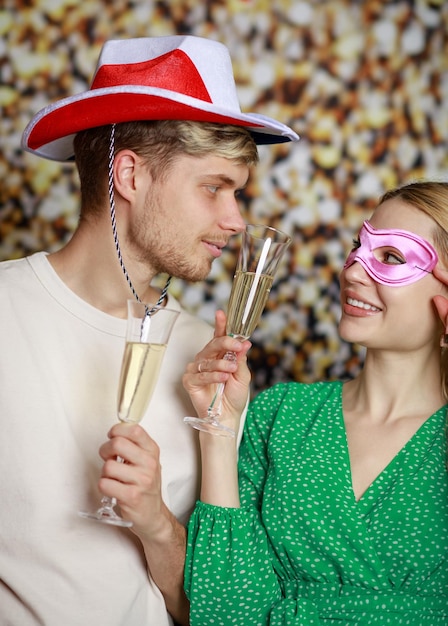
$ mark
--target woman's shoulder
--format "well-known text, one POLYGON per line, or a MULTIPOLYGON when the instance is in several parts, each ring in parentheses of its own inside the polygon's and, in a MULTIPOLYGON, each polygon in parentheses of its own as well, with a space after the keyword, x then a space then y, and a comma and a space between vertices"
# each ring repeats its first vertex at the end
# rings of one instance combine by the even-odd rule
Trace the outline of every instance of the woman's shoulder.
POLYGON ((289 426, 294 423, 297 431, 306 430, 310 423, 320 415, 334 409, 341 404, 342 381, 320 381, 322 382, 305 383, 295 382, 279 383, 259 393, 251 403, 246 422, 246 430, 255 431, 262 440, 271 440, 279 432, 283 432, 285 423, 289 426))
POLYGON ((339 381, 321 381, 309 383, 291 382, 278 383, 263 391, 256 397, 254 401, 259 403, 280 401, 294 401, 301 400, 303 401, 307 399, 314 400, 327 397, 335 393, 340 393, 343 382, 339 381))

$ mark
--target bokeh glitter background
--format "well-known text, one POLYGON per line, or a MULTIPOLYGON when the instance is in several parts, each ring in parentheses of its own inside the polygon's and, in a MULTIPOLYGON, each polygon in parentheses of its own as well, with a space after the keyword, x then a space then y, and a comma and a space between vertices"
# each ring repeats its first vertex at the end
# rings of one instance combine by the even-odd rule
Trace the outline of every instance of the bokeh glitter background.
MULTIPOLYGON (((254 392, 283 379, 307 381, 352 376, 362 364, 363 350, 340 341, 336 330, 339 317, 338 276, 354 234, 373 209, 378 196, 391 187, 422 178, 448 180, 448 1, 355 1, 239 0, 200 2, 196 0, 160 2, 152 0, 3 0, 0 10, 0 182, 0 259, 20 257, 41 249, 54 250, 69 238, 78 221, 78 184, 74 167, 47 161, 20 151, 20 135, 32 115, 51 101, 88 89, 102 43, 107 39, 189 33, 219 40, 230 48, 242 110, 264 113, 291 125, 302 137, 300 144, 260 148, 261 161, 242 200, 247 221, 271 224, 293 235, 294 242, 276 280, 262 322, 253 337, 251 356, 254 392)), ((176 281, 171 290, 186 307, 212 323, 216 307, 226 308, 237 245, 236 240, 213 270, 208 281, 193 286, 176 281)))

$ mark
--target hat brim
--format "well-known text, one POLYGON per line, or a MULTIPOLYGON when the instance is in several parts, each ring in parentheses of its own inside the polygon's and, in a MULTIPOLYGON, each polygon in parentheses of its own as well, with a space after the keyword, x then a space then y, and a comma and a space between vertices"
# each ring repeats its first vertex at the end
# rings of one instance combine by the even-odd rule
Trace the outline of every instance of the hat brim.
POLYGON ((237 125, 246 127, 252 134, 257 144, 271 144, 298 140, 299 136, 287 126, 271 118, 254 113, 243 113, 225 109, 199 99, 162 89, 136 86, 96 89, 64 99, 45 108, 33 118, 23 133, 22 146, 25 150, 52 160, 67 161, 73 157, 73 136, 80 131, 109 124, 133 121, 174 119, 237 125))

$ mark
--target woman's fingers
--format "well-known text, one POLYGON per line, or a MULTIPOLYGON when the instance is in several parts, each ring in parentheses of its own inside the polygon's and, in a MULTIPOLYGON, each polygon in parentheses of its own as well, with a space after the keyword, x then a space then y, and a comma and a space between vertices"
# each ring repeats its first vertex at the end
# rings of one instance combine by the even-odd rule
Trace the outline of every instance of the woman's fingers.
POLYGON ((221 310, 217 310, 215 314, 215 326, 214 337, 218 337, 226 335, 226 317, 225 313, 221 310))

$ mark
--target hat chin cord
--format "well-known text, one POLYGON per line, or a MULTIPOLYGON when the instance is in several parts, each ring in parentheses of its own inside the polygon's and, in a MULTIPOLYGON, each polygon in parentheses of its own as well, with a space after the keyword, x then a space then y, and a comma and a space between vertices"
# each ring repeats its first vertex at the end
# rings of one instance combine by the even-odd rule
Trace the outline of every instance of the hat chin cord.
POLYGON ((112 228, 115 246, 119 262, 127 282, 136 300, 145 305, 146 315, 149 315, 155 311, 158 306, 162 304, 166 296, 172 277, 169 276, 161 292, 161 294, 155 306, 150 309, 146 304, 142 302, 133 286, 127 271, 122 257, 117 230, 116 223, 113 173, 115 146, 115 123, 112 123, 111 130, 109 152, 108 177, 108 188, 112 228))

